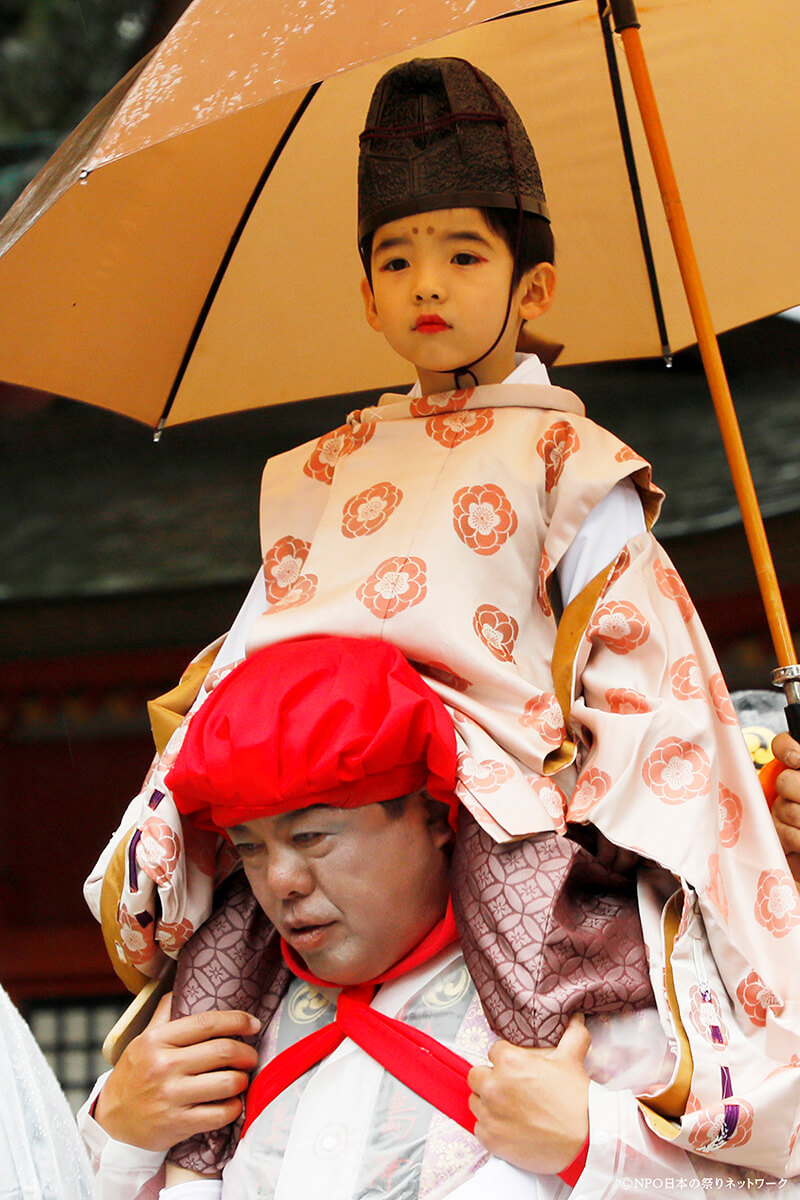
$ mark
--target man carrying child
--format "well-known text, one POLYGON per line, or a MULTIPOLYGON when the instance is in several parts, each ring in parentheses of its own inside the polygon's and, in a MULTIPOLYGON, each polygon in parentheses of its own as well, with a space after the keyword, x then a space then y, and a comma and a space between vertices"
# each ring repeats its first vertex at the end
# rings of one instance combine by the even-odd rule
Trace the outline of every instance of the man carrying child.
MULTIPOLYGON (((495 1040, 458 948, 447 874, 456 812, 456 747, 451 720, 441 702, 393 646, 354 639, 318 638, 267 648, 228 675, 193 721, 169 780, 178 803, 191 821, 225 831, 237 848, 251 892, 280 935, 286 977, 277 1011, 258 1043, 258 1067, 247 1094, 245 1124, 221 1184, 173 1170, 164 1199, 225 1196, 349 1198, 358 1196, 558 1198, 576 1184, 588 1196, 613 1195, 635 1176, 669 1174, 681 1188, 705 1175, 726 1181, 748 1177, 665 1146, 643 1121, 632 1094, 592 1084, 583 1063, 590 1039, 582 1023, 574 1019, 556 1050, 523 1050, 495 1040)), ((148 1114, 150 1077, 159 1066, 142 1044, 152 1033, 133 1043, 105 1084, 83 1129, 99 1166, 98 1193, 109 1200, 134 1197, 161 1161, 162 1115, 148 1114), (137 1138, 150 1154, 108 1142, 104 1124, 123 1142, 137 1138)), ((667 1053, 657 1025, 629 1012, 597 1025, 602 1050, 593 1066, 636 1087, 651 1081, 667 1053)), ((212 1045, 214 1013, 205 1029, 163 1073, 167 1079, 185 1070, 199 1098, 215 1086, 205 1060, 186 1070, 186 1059, 212 1045)), ((221 1038, 216 1066, 229 1062, 232 1046, 221 1038)), ((233 1048, 239 1067, 252 1067, 246 1047, 233 1048)), ((215 1100, 233 1081, 220 1072, 215 1100)))
MULTIPOLYGON (((642 459, 586 418, 578 397, 551 386, 538 359, 514 363, 520 325, 548 308, 555 275, 546 206, 533 150, 510 103, 491 80, 460 59, 409 63, 381 80, 363 133, 359 220, 367 320, 418 369, 419 386, 410 397, 386 396, 375 409, 352 414, 346 426, 267 465, 262 494, 263 573, 195 702, 196 714, 170 744, 90 886, 110 918, 112 954, 151 977, 210 913, 216 842, 181 824, 168 776, 182 737, 212 699, 221 674, 246 651, 327 632, 390 641, 417 665, 447 706, 456 729, 460 816, 454 884, 467 960, 495 1032, 520 1045, 553 1044, 571 1012, 627 1010, 638 1002, 672 1039, 672 1067, 663 1076, 663 1034, 647 1077, 633 1082, 662 1141, 651 1159, 688 1150, 777 1173, 797 1172, 798 1091, 788 1074, 799 1047, 792 948, 800 937, 800 903, 759 797, 721 678, 690 601, 669 562, 648 532, 661 501, 642 459), (604 955, 571 955, 608 972, 593 971, 597 990, 567 986, 570 955, 547 959, 554 946, 566 949, 598 919, 565 921, 558 903, 543 937, 536 890, 559 855, 567 882, 575 858, 597 873, 610 844, 627 854, 629 894, 636 883, 650 963, 645 962, 641 931, 621 963, 612 961, 620 940, 608 935, 604 955), (165 855, 165 828, 180 848, 180 868, 165 855)), ((626 879, 609 870, 598 893, 608 912, 624 913, 626 879)), ((223 844, 216 881, 231 865, 223 844)))

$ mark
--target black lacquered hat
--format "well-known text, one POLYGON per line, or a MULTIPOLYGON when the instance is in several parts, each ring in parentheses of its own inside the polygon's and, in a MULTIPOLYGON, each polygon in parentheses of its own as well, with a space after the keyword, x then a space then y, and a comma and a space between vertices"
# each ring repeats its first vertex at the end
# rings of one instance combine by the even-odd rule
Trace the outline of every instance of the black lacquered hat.
POLYGON ((504 93, 487 75, 462 58, 416 59, 386 72, 375 88, 360 143, 358 186, 359 243, 381 225, 414 213, 454 207, 519 209, 549 219, 540 173, 532 145, 518 114, 504 93))

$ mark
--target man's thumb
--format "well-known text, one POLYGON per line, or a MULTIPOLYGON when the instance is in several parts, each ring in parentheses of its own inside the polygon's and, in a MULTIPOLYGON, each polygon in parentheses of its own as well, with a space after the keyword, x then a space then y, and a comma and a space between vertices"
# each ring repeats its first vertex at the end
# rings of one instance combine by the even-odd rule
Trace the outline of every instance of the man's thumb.
POLYGON ((573 1014, 566 1029, 559 1042, 556 1051, 560 1056, 570 1058, 577 1062, 582 1063, 591 1045, 591 1037, 588 1031, 582 1014, 573 1014))

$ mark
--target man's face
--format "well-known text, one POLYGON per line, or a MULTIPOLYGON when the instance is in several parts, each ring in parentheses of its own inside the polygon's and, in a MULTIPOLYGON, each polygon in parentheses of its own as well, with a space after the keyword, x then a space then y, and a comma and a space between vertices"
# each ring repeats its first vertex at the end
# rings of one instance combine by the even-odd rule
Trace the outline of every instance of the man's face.
POLYGON ((229 830, 256 899, 285 940, 318 978, 340 985, 364 982, 387 970, 423 939, 445 912, 448 894, 446 851, 452 833, 443 821, 430 820, 426 798, 420 793, 408 797, 403 815, 391 817, 380 803, 349 809, 320 805, 277 816, 260 818, 229 830))
MULTIPOLYGON (((415 366, 425 395, 453 387, 452 372, 485 354, 499 334, 505 318, 513 272, 513 257, 503 238, 492 230, 478 209, 463 208, 421 213, 382 225, 374 235, 372 249, 372 290, 365 280, 362 284, 368 323, 382 333, 394 350, 415 366)), ((514 352, 520 324, 517 287, 507 325, 497 347, 474 368, 480 383, 500 383, 514 367, 514 352)))

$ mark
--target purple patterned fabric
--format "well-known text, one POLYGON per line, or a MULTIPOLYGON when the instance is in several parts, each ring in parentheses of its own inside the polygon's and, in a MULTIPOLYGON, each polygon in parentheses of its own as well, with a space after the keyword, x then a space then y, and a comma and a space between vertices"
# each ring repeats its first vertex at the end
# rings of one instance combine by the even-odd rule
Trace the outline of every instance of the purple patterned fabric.
POLYGON ((573 1013, 596 1014, 653 1006, 654 1002, 633 880, 609 870, 578 842, 547 832, 515 843, 497 844, 462 807, 452 873, 453 902, 465 958, 492 1027, 498 1035, 515 1044, 528 1046, 555 1045, 573 1013))
MULTIPOLYGON (((180 952, 173 990, 172 1018, 213 1009, 239 1009, 253 1013, 266 1026, 274 1014, 291 978, 288 968, 283 964, 277 932, 257 904, 243 873, 238 871, 218 890, 214 912, 180 952)), ((219 1130, 197 1135, 172 1148, 168 1160, 205 1175, 220 1171, 233 1153, 243 1119, 242 1115, 235 1123, 219 1130)))
MULTIPOLYGON (((462 807, 452 873, 454 905, 466 961, 493 1029, 500 1036, 520 1046, 554 1045, 574 1012, 605 1013, 648 1006, 654 1002, 632 880, 605 869, 587 849, 571 840, 549 832, 517 843, 497 845, 462 807)), ((173 994, 172 1017, 218 1008, 238 1008, 254 1013, 265 1025, 272 1018, 292 976, 281 960, 278 935, 255 901, 243 873, 237 872, 218 893, 214 913, 180 952, 173 994)), ((207 1175, 221 1169, 233 1153, 243 1117, 231 1126, 186 1140, 170 1152, 170 1161, 207 1175)))

